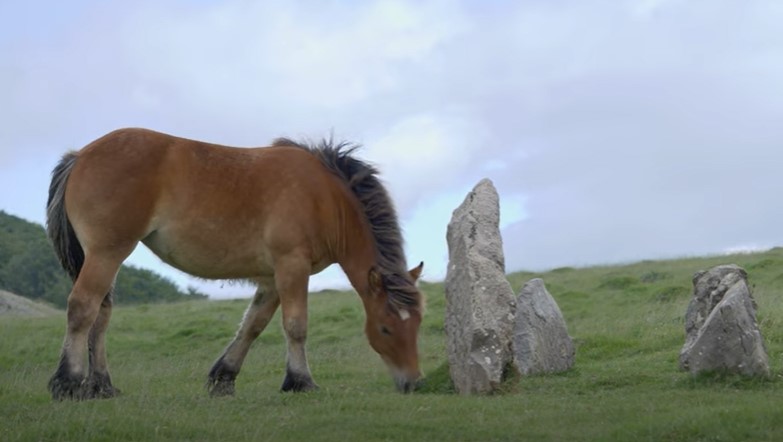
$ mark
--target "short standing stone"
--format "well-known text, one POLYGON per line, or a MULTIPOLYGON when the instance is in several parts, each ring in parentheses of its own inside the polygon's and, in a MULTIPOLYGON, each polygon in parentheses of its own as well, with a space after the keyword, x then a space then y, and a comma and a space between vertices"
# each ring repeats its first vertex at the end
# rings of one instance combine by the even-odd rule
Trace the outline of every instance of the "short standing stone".
POLYGON ((680 353, 680 367, 695 374, 702 372, 720 372, 735 373, 751 376, 768 376, 770 372, 767 353, 756 319, 756 307, 747 283, 747 273, 741 268, 734 265, 725 265, 697 273, 694 277, 694 294, 686 314, 686 342, 680 353))
POLYGON ((447 350, 451 378, 457 391, 462 394, 489 393, 497 389, 503 379, 504 371, 512 362, 511 339, 515 300, 512 289, 506 278, 502 242, 499 229, 499 204, 498 195, 491 181, 485 179, 478 183, 454 212, 448 228, 449 263, 445 285, 446 299, 445 329, 447 336, 447 350))
POLYGON ((516 303, 516 315, 513 336, 513 352, 515 365, 521 374, 526 375, 556 373, 568 370, 574 365, 575 351, 571 338, 568 333, 565 321, 557 304, 546 288, 543 280, 537 278, 530 281, 524 285, 516 303))

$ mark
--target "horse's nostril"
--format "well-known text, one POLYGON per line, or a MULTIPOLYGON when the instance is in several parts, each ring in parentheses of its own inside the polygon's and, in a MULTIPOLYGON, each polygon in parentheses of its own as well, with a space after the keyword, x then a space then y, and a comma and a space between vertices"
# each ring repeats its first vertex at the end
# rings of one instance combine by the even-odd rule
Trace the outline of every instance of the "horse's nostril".
POLYGON ((421 379, 417 380, 412 380, 405 378, 396 378, 395 382, 397 389, 402 393, 411 393, 417 390, 421 385, 421 379))

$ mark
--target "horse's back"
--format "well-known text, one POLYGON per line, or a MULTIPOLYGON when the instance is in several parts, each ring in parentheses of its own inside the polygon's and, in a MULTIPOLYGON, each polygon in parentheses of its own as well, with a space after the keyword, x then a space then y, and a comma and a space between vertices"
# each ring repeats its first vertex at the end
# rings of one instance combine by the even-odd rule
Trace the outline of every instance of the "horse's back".
POLYGON ((238 278, 255 276, 254 272, 268 273, 275 254, 298 248, 312 255, 313 262, 325 260, 328 225, 345 194, 344 186, 307 150, 296 147, 235 148, 191 140, 142 129, 121 129, 96 140, 81 151, 68 183, 66 194, 66 207, 78 237, 85 242, 86 248, 142 241, 166 262, 189 273, 211 278, 238 278))

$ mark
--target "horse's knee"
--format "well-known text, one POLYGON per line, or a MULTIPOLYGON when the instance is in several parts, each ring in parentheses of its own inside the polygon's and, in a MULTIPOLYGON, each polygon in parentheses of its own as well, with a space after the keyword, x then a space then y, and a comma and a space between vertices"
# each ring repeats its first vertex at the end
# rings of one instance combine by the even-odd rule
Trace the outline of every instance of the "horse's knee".
POLYGON ((284 328, 289 339, 296 342, 301 342, 306 340, 307 334, 307 325, 306 320, 298 317, 291 318, 286 318, 284 322, 284 328))

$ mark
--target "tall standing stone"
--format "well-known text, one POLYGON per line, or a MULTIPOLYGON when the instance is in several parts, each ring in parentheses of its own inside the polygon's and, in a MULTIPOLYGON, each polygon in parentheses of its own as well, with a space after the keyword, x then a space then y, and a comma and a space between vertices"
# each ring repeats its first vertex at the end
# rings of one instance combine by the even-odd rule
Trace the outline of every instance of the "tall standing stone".
POLYGON ((517 299, 516 306, 516 314, 513 338, 513 345, 514 361, 517 368, 522 375, 546 374, 567 371, 573 366, 575 357, 575 349, 567 330, 566 323, 556 302, 546 289, 543 280, 537 278, 531 280, 524 285, 517 299))
POLYGON ((741 374, 749 376, 768 376, 770 372, 767 353, 756 319, 756 306, 747 283, 747 274, 743 269, 735 265, 724 265, 697 273, 693 278, 694 292, 686 314, 686 341, 680 353, 680 368, 695 373, 715 371, 741 374))
POLYGON ((447 336, 447 349, 451 378, 459 394, 491 393, 502 383, 504 371, 512 362, 511 340, 515 301, 513 291, 505 276, 505 265, 499 226, 499 200, 497 192, 490 180, 484 179, 478 183, 454 212, 448 227, 447 238, 449 250, 449 264, 445 283, 446 301, 445 329, 447 336))

